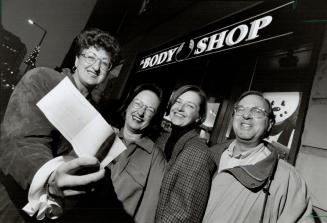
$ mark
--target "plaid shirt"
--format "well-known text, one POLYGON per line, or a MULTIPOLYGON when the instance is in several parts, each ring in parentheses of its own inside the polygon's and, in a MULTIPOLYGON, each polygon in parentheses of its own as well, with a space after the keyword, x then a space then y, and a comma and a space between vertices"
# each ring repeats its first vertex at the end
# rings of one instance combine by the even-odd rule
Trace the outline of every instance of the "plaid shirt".
POLYGON ((156 213, 156 222, 174 223, 181 222, 190 223, 201 222, 205 211, 209 195, 212 175, 215 169, 215 164, 211 154, 204 140, 200 139, 197 131, 193 129, 182 136, 177 142, 174 148, 170 161, 168 162, 161 188, 158 207, 156 213))

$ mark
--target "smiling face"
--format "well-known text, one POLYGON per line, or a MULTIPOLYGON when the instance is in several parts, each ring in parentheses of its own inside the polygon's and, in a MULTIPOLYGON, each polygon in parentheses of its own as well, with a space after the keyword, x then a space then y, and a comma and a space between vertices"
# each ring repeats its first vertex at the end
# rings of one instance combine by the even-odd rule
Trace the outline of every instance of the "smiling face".
POLYGON ((106 78, 108 71, 107 69, 103 69, 104 65, 110 63, 110 56, 104 49, 100 48, 91 47, 83 50, 81 54, 76 57, 75 62, 76 70, 74 74, 75 79, 79 88, 90 88, 95 86, 99 84, 106 78), (92 58, 96 58, 96 60, 93 64, 88 61, 87 57, 92 58))
POLYGON ((149 90, 143 90, 135 96, 133 100, 129 105, 126 110, 125 123, 124 128, 133 133, 142 133, 143 130, 147 127, 148 127, 151 121, 157 110, 160 103, 158 96, 153 92, 149 90))
POLYGON ((200 115, 199 115, 201 99, 197 92, 191 91, 187 91, 179 96, 176 100, 172 106, 170 110, 170 118, 172 123, 176 126, 184 127, 199 121, 200 119, 200 115))
MULTIPOLYGON (((270 130, 273 124, 273 122, 266 116, 260 118, 256 118, 251 115, 248 109, 243 115, 234 114, 233 121, 233 128, 236 135, 236 138, 239 142, 253 146, 255 146, 259 144, 266 133, 266 132, 270 130)), ((267 111, 269 108, 267 104, 264 99, 257 95, 249 95, 241 99, 238 105, 243 107, 248 108, 256 107, 261 108, 267 111)))

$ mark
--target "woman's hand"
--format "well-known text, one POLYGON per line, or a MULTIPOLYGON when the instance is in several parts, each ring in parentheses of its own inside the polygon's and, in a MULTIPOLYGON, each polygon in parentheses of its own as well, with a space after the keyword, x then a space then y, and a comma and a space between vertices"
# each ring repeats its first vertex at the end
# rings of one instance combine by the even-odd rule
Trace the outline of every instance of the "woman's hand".
POLYGON ((92 157, 79 157, 68 161, 59 166, 50 176, 48 182, 48 192, 52 195, 59 196, 59 197, 79 195, 95 190, 95 184, 104 177, 105 173, 105 169, 100 169, 100 163, 96 158, 92 157))

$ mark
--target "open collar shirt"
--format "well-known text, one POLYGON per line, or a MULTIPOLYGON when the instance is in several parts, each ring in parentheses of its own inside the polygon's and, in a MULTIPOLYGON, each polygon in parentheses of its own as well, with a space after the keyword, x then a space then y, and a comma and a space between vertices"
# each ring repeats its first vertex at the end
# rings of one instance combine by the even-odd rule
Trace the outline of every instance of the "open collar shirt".
POLYGON ((263 146, 260 145, 252 150, 238 156, 238 164, 233 160, 232 153, 234 146, 228 142, 216 145, 211 148, 217 165, 221 168, 219 173, 217 170, 211 186, 210 196, 203 220, 203 223, 236 223, 240 222, 247 223, 259 222, 263 210, 265 195, 263 188, 266 184, 267 180, 273 176, 272 182, 269 188, 269 194, 264 213, 263 220, 264 223, 278 223, 313 222, 313 218, 311 217, 312 205, 311 199, 304 180, 297 172, 294 167, 282 160, 278 160, 277 148, 270 143, 264 142, 263 146), (269 155, 264 154, 267 148, 270 153, 269 155), (220 165, 220 162, 226 163, 220 165))
POLYGON ((260 161, 269 156, 270 152, 268 148, 265 147, 263 143, 261 143, 255 147, 247 151, 241 153, 236 156, 234 154, 234 149, 237 141, 233 141, 229 146, 222 154, 221 159, 219 163, 218 173, 226 169, 232 168, 237 166, 252 165, 260 161))

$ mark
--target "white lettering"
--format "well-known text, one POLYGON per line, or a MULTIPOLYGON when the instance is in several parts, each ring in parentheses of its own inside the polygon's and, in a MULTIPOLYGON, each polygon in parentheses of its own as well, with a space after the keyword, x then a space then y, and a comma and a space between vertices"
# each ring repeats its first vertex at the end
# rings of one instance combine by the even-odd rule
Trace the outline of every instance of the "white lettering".
POLYGON ((168 50, 168 57, 166 62, 170 62, 172 59, 172 57, 175 52, 178 48, 177 46, 176 48, 175 48, 168 50))
POLYGON ((246 40, 246 41, 251 40, 260 36, 258 34, 259 29, 261 29, 267 26, 271 23, 272 19, 272 16, 266 16, 262 18, 254 21, 251 24, 251 26, 248 37, 246 40))
POLYGON ((229 31, 227 30, 220 33, 216 34, 215 34, 210 37, 210 40, 207 48, 206 51, 210 51, 214 49, 217 49, 223 47, 223 45, 226 33, 229 31), (217 40, 217 36, 219 36, 218 38, 217 40))
POLYGON ((143 61, 143 65, 142 69, 143 69, 149 66, 149 63, 151 58, 149 57, 144 60, 144 58, 141 63, 141 66, 143 61))
POLYGON ((158 54, 157 54, 153 56, 150 61, 150 67, 154 66, 154 64, 155 66, 158 60, 158 54))
POLYGON ((206 38, 202 38, 197 44, 197 48, 194 53, 196 55, 201 53, 204 52, 207 46, 207 44, 206 44, 208 41, 208 37, 204 37, 206 38))
POLYGON ((161 53, 160 52, 157 64, 161 64, 161 63, 165 62, 166 59, 168 55, 168 54, 166 51, 161 53))
MULTIPOLYGON (((245 41, 252 40, 260 36, 258 31, 268 26, 272 21, 272 16, 266 16, 255 20, 248 24, 243 24, 239 25, 231 30, 225 30, 219 33, 216 33, 208 37, 204 37, 197 42, 195 51, 194 52, 194 56, 205 52, 209 52, 224 47, 224 43, 228 46, 232 46, 241 42, 245 40, 245 41)), ((140 65, 143 69, 161 64, 168 63, 172 61, 174 55, 179 47, 175 47, 154 55, 141 60, 140 65)))
POLYGON ((231 46, 236 44, 242 41, 246 36, 248 32, 248 28, 247 25, 240 25, 236 27, 231 30, 228 34, 226 38, 226 41, 225 41, 228 46, 231 46), (235 33, 239 28, 240 32, 240 33, 238 37, 234 42, 233 38, 235 33))

